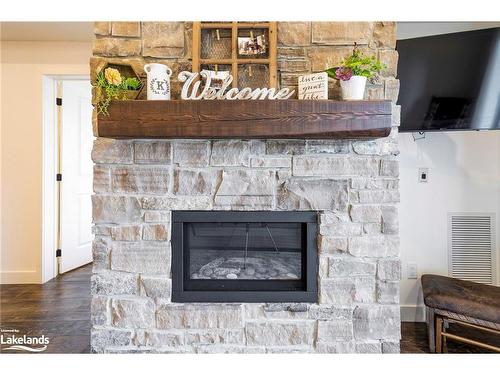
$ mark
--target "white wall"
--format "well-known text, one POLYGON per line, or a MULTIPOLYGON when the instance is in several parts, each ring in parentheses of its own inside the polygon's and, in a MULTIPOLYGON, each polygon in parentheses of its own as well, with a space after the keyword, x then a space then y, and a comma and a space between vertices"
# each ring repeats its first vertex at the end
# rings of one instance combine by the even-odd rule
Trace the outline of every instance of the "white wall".
POLYGON ((42 80, 45 75, 68 75, 72 74, 89 75, 89 61, 91 54, 91 42, 57 42, 1 41, 1 131, 0 138, 1 224, 0 274, 2 283, 41 283, 42 205, 42 80))
MULTIPOLYGON (((418 305, 422 306, 420 280, 407 280, 407 263, 417 263, 419 276, 425 273, 448 274, 447 232, 447 212, 495 212, 497 216, 497 249, 500 243, 500 130, 483 132, 458 132, 426 133, 426 139, 414 141, 411 134, 399 134, 400 154, 400 191, 401 195, 400 214, 400 229, 402 268, 401 294, 402 316, 403 320, 422 320, 422 309, 414 309, 418 305), (429 183, 418 183, 418 167, 429 168, 429 183)), ((500 256, 500 248, 496 252, 500 256)))
POLYGON ((500 22, 397 22, 397 39, 406 39, 441 34, 458 32, 474 30, 497 27, 500 27, 500 22))

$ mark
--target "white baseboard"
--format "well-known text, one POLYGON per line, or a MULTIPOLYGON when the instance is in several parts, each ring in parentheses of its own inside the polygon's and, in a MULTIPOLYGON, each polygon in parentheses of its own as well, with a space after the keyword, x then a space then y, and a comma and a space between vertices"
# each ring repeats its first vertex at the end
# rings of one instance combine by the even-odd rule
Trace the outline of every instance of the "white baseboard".
POLYGON ((400 306, 401 314, 401 321, 404 322, 425 322, 425 306, 419 305, 402 305, 400 306))
POLYGON ((36 271, 0 271, 0 284, 41 284, 40 274, 36 271))

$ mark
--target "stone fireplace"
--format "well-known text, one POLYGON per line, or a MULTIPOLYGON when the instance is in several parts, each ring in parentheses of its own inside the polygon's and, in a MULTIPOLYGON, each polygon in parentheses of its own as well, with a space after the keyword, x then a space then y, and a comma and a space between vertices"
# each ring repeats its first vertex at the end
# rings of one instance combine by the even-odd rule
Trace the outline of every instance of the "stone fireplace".
MULTIPOLYGON (((393 105, 393 127, 390 137, 370 140, 254 140, 238 139, 216 140, 117 140, 96 137, 93 149, 94 171, 93 217, 94 221, 94 273, 92 279, 92 351, 100 353, 150 352, 155 353, 292 353, 399 352, 400 325, 399 296, 400 269, 397 206, 399 200, 397 146, 398 107, 393 105), (271 299, 255 294, 249 299, 237 294, 247 286, 261 284, 264 290, 273 281, 302 292, 312 292, 315 298, 294 298, 277 293, 271 299), (188 288, 231 289, 232 298, 182 299, 175 291, 186 276, 196 282, 188 288), (181 222, 183 238, 191 233, 189 248, 177 242, 181 222), (182 263, 183 275, 178 272, 185 251, 191 251, 192 262, 182 263), (220 217, 212 220, 203 217, 214 212, 220 217), (223 242, 227 248, 225 254, 217 253, 223 242), (312 271, 315 289, 306 278, 312 271), (204 249, 202 257, 194 252, 204 249)), ((397 100, 395 32, 393 23, 372 22, 364 23, 284 22, 278 24, 278 58, 281 87, 294 87, 298 75, 330 68, 352 50, 355 42, 362 48, 376 54, 387 66, 380 82, 367 87, 367 99, 397 100)), ((173 78, 182 70, 190 70, 191 26, 186 22, 97 22, 95 26, 94 55, 91 60, 91 74, 94 79, 96 67, 103 62, 127 62, 140 72, 144 63, 154 61, 166 64, 174 70, 173 78)), ((175 79, 172 89, 173 99, 178 98, 179 86, 175 79)), ((338 92, 332 82, 329 98, 335 98, 338 92)))

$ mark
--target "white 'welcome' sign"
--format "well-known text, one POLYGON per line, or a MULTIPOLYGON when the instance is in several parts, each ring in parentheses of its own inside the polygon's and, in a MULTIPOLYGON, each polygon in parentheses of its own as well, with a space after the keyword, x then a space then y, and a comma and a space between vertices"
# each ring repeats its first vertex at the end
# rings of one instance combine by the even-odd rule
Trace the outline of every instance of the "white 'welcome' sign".
POLYGON ((323 73, 318 73, 301 76, 299 76, 298 81, 298 99, 308 99, 313 100, 328 99, 328 77, 326 72, 321 72, 323 73))

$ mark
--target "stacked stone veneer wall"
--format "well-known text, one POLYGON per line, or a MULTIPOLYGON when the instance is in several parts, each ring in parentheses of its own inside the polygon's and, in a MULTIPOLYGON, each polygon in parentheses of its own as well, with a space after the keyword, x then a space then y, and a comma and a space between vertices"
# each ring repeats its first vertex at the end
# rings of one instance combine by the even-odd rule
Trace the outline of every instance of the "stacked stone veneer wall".
MULTIPOLYGON (((393 105, 393 130, 389 138, 366 141, 276 140, 140 140, 122 141, 99 138, 95 141, 92 156, 95 163, 93 207, 94 229, 94 273, 92 279, 92 324, 91 345, 94 352, 347 352, 398 352, 400 335, 399 284, 400 271, 397 204, 399 200, 396 133, 399 120, 398 107, 393 105), (212 210, 317 210, 319 219, 318 247, 319 257, 319 304, 264 304, 236 303, 226 304, 174 303, 170 301, 171 283, 170 212, 178 209, 212 210)), ((394 25, 379 23, 279 23, 281 84, 294 84, 297 73, 326 69, 351 51, 355 42, 390 62, 380 83, 369 88, 369 96, 396 100, 398 84, 395 77, 394 25)), ((145 61, 159 60, 178 70, 190 68, 190 23, 116 23, 98 22, 95 27, 94 56, 91 61, 92 76, 101 61, 128 61, 140 68, 145 61)))

